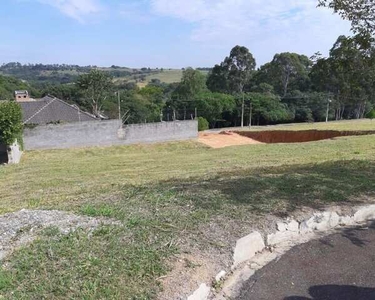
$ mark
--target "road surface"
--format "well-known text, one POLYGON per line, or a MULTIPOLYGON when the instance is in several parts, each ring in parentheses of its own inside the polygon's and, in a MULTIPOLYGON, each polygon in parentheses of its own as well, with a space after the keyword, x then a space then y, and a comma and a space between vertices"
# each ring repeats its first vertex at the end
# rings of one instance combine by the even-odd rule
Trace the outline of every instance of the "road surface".
POLYGON ((295 247, 278 260, 268 265, 256 273, 244 286, 240 296, 235 300, 375 300, 375 223, 368 227, 359 229, 348 229, 336 234, 295 247))

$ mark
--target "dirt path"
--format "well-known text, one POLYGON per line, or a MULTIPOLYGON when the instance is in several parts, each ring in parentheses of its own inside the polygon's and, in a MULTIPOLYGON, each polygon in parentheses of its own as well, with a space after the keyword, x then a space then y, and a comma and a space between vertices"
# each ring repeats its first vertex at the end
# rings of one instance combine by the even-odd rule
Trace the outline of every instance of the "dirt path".
POLYGON ((262 143, 250 138, 242 136, 236 133, 231 132, 227 132, 223 131, 225 132, 215 133, 201 133, 200 132, 198 141, 212 148, 222 148, 232 146, 245 145, 262 144, 262 143))

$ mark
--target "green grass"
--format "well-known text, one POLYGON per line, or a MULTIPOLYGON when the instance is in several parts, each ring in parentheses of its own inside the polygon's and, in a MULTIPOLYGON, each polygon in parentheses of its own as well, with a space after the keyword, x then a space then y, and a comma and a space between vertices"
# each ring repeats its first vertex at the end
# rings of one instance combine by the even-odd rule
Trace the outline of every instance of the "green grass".
POLYGON ((5 299, 122 299, 149 299, 155 296, 158 288, 154 278, 165 274, 166 270, 162 262, 165 250, 158 248, 145 248, 138 245, 123 234, 128 230, 111 227, 104 227, 90 235, 83 231, 76 231, 65 236, 56 232, 46 233, 36 242, 31 245, 20 250, 13 256, 7 271, 0 272, 0 291, 5 299))
MULTIPOLYGON (((146 78, 144 82, 138 82, 138 86, 140 87, 144 87, 145 86, 153 80, 151 79, 157 79, 161 81, 163 83, 177 83, 181 81, 183 72, 181 69, 164 69, 163 71, 154 69, 152 74, 147 74, 145 72, 146 78)), ((133 78, 134 75, 130 75, 128 76, 115 78, 114 81, 118 84, 126 82, 135 82, 133 78)))
MULTIPOLYGON (((183 70, 179 69, 166 69, 162 71, 164 72, 160 72, 156 74, 152 74, 147 76, 146 78, 146 82, 144 83, 140 83, 141 86, 146 85, 153 79, 159 79, 161 82, 166 83, 177 83, 181 81, 183 74, 183 70)), ((201 71, 204 75, 208 74, 208 72, 206 71, 201 71)))
POLYGON ((164 70, 164 71, 157 74, 153 74, 146 77, 147 82, 151 82, 152 79, 158 79, 162 82, 167 83, 171 83, 180 82, 182 78, 183 71, 178 69, 175 69, 171 70, 164 70))
MULTIPOLYGON (((167 260, 175 253, 189 248, 180 245, 192 245, 199 247, 224 247, 217 244, 213 233, 201 230, 207 223, 214 223, 216 227, 226 227, 227 222, 236 222, 240 224, 246 220, 260 218, 267 214, 285 216, 303 207, 321 208, 326 205, 339 204, 354 205, 375 197, 375 135, 348 137, 310 143, 292 144, 249 145, 219 149, 210 149, 192 141, 151 145, 65 150, 26 152, 21 165, 0 167, 0 188, 2 192, 0 207, 2 213, 25 208, 39 208, 72 210, 79 214, 110 217, 120 220, 122 227, 102 226, 92 234, 80 230, 63 237, 54 229, 47 230, 36 243, 17 252, 7 260, 7 268, 0 271, 0 295, 7 299, 154 299, 160 289, 158 278, 168 273, 167 260)), ((364 121, 325 125, 343 128, 375 129, 375 124, 364 121)), ((325 124, 315 124, 320 128, 325 124)))
MULTIPOLYGON (((260 130, 309 130, 313 129, 322 130, 340 130, 345 131, 368 130, 375 130, 375 121, 368 119, 361 120, 355 120, 331 121, 327 123, 323 122, 317 123, 303 123, 287 124, 268 126, 252 126, 251 130, 257 131, 260 130)), ((247 127, 242 130, 249 130, 249 128, 247 127)))

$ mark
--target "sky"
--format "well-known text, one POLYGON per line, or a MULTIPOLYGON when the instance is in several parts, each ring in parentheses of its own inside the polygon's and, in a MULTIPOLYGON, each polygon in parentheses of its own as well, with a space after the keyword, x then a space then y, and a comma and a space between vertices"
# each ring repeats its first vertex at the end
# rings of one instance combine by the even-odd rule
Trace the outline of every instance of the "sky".
POLYGON ((317 0, 1 0, 0 17, 0 63, 15 61, 23 63, 60 63, 105 66, 117 65, 131 67, 171 68, 194 67, 211 67, 221 62, 235 45, 246 46, 257 60, 257 67, 273 59, 274 54, 282 52, 295 52, 310 56, 319 51, 326 56, 339 35, 350 35, 350 24, 327 9, 317 8, 317 0))

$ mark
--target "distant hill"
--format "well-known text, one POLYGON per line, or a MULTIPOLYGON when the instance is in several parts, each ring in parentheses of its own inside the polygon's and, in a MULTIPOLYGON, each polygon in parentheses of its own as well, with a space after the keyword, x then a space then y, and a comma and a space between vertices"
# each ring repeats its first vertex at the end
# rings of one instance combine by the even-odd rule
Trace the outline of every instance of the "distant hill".
MULTIPOLYGON (((180 82, 181 80, 183 70, 179 69, 167 69, 159 68, 153 69, 144 67, 139 69, 116 66, 114 65, 110 67, 84 66, 61 64, 24 64, 26 65, 16 62, 11 62, 0 66, 0 74, 15 77, 21 80, 26 81, 37 87, 40 87, 46 84, 65 84, 74 82, 81 74, 87 73, 92 69, 99 69, 109 73, 114 79, 115 83, 120 84, 134 82, 142 86, 146 85, 153 80, 160 80, 160 82, 171 83, 180 82)), ((209 69, 207 68, 197 68, 206 74, 209 69)))

